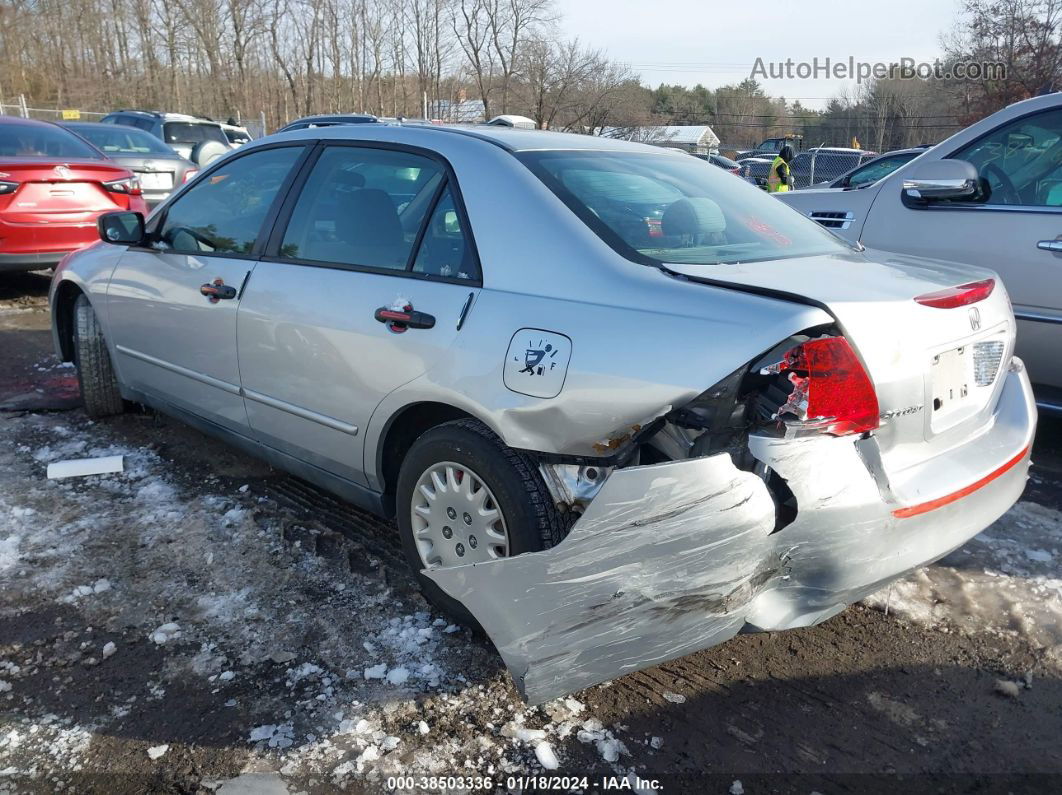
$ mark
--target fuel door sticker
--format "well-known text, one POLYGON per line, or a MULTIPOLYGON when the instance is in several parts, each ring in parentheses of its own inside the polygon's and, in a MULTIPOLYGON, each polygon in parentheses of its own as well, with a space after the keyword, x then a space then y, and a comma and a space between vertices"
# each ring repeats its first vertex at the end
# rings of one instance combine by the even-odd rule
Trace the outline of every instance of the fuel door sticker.
POLYGON ((514 392, 540 398, 552 398, 557 396, 563 388, 571 355, 572 344, 570 338, 557 332, 531 328, 523 328, 516 332, 510 342, 504 366, 503 377, 505 386, 514 392))

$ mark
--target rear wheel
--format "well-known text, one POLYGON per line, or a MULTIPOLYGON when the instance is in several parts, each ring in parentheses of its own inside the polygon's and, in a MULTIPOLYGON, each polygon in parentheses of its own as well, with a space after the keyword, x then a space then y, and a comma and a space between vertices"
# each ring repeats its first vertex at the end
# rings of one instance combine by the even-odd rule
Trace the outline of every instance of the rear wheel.
POLYGON ((74 358, 77 370, 81 394, 86 412, 90 417, 101 417, 123 413, 124 406, 107 347, 95 313, 86 296, 80 295, 74 304, 74 358))
POLYGON ((479 563, 524 553, 544 550, 560 542, 567 528, 562 515, 556 509, 533 462, 528 457, 509 448, 484 425, 474 420, 460 420, 440 425, 424 433, 413 444, 401 465, 396 492, 397 518, 405 556, 427 599, 440 609, 466 624, 476 624, 470 613, 420 572, 425 569, 479 563))

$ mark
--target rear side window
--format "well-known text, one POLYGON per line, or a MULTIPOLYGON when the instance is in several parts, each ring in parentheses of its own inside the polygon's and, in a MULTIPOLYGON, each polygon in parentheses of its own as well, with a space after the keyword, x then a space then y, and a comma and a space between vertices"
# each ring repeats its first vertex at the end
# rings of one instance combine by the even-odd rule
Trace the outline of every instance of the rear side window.
POLYGON ((441 164, 424 156, 400 151, 334 145, 325 149, 314 165, 295 206, 281 245, 281 256, 300 260, 356 267, 416 272, 440 277, 478 279, 478 270, 470 265, 471 256, 466 243, 467 238, 441 164))
POLYGON ((16 123, 0 123, 0 156, 11 157, 38 157, 79 158, 99 160, 103 158, 102 154, 80 138, 67 130, 53 125, 16 123))
POLYGON ((747 261, 788 258, 845 251, 844 247, 829 232, 756 188, 697 158, 666 153, 569 151, 520 152, 517 157, 606 242, 624 256, 643 263, 682 263, 712 265, 747 261))
POLYGON ((203 141, 214 141, 228 145, 228 140, 220 127, 212 124, 200 124, 192 122, 166 122, 164 126, 164 140, 168 143, 191 144, 197 144, 203 141))
POLYGON ((479 279, 478 265, 469 245, 451 190, 447 187, 442 194, 425 230, 413 267, 414 272, 443 277, 463 279, 479 279))
POLYGON ((250 253, 269 210, 292 167, 303 150, 300 145, 260 150, 228 162, 211 173, 170 205, 158 234, 156 248, 189 253, 250 253))

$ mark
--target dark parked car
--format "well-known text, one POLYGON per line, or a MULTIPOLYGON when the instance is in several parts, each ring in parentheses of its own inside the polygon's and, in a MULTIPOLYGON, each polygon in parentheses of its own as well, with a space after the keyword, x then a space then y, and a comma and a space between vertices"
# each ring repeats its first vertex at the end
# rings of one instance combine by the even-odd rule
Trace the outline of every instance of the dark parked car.
POLYGON ((173 190, 188 181, 198 173, 198 167, 162 141, 147 132, 126 126, 87 122, 73 122, 62 125, 91 143, 111 159, 131 170, 139 177, 143 196, 149 207, 153 207, 167 198, 173 190))
POLYGON ((287 132, 295 130, 341 125, 369 123, 376 123, 378 120, 376 116, 369 114, 325 114, 305 117, 296 120, 283 127, 275 132, 287 132))
POLYGON ((741 169, 740 175, 746 180, 766 190, 770 167, 774 158, 760 157, 748 157, 742 159, 737 162, 741 169))
POLYGON ((737 175, 741 174, 742 168, 738 162, 724 156, 714 153, 709 154, 694 154, 695 157, 704 160, 733 174, 737 175))

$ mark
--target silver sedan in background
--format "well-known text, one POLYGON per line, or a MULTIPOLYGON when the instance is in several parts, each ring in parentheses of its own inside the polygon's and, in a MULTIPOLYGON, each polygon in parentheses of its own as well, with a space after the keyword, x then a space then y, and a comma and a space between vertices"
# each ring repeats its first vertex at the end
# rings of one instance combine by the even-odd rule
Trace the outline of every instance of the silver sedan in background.
POLYGON ((50 296, 55 340, 62 359, 76 362, 88 414, 112 415, 134 400, 173 414, 381 515, 395 517, 408 561, 433 604, 487 630, 527 699, 536 703, 725 641, 741 631, 773 631, 819 623, 903 574, 960 546, 1007 510, 1024 490, 1036 417, 1029 382, 1014 352, 1015 324, 1005 289, 994 274, 899 256, 875 261, 745 182, 684 153, 608 139, 491 127, 390 126, 366 124, 300 130, 249 143, 209 167, 145 222, 136 213, 111 213, 99 223, 103 243, 64 259, 55 273, 50 296))
POLYGON ((179 154, 167 144, 150 134, 132 127, 90 122, 63 122, 63 126, 87 140, 113 160, 134 172, 140 179, 142 194, 150 209, 169 197, 173 190, 187 182, 198 173, 199 167, 179 154))

